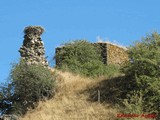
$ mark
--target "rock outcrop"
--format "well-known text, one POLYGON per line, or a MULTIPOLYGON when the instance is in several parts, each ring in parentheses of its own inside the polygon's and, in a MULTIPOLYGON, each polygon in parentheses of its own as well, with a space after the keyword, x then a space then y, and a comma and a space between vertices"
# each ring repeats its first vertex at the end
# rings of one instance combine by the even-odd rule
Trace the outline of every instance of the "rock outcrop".
POLYGON ((38 26, 29 26, 24 29, 24 39, 23 44, 19 51, 21 56, 23 60, 25 60, 28 65, 35 64, 41 64, 45 66, 48 66, 48 63, 44 55, 45 55, 44 43, 43 42, 40 37, 41 35, 44 31, 44 29, 42 27, 38 26))

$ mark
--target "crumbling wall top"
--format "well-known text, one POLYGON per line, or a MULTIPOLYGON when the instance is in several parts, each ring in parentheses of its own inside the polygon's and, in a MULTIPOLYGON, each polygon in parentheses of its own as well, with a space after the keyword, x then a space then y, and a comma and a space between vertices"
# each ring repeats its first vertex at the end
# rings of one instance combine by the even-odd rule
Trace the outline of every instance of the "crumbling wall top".
POLYGON ((25 33, 24 37, 23 44, 19 51, 21 56, 23 60, 25 60, 28 65, 33 64, 42 64, 46 66, 48 66, 48 63, 45 57, 45 51, 43 42, 40 36, 44 31, 43 27, 39 26, 29 26, 24 29, 24 35, 25 33))
POLYGON ((44 28, 40 26, 29 26, 24 29, 24 34, 29 35, 27 34, 39 35, 39 36, 44 32, 44 28))
MULTIPOLYGON (((99 44, 108 44, 121 48, 125 50, 128 50, 128 48, 124 46, 117 44, 109 42, 105 41, 107 42, 96 42, 99 44)), ((96 44, 96 43, 95 42, 95 44, 96 44)))

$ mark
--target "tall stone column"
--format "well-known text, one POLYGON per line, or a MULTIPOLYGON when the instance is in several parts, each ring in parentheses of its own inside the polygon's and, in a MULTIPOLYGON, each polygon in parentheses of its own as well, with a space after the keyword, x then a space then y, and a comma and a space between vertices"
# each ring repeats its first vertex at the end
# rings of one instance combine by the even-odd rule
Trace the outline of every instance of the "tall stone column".
POLYGON ((48 63, 45 57, 45 53, 44 44, 40 36, 41 36, 41 35, 44 31, 44 30, 42 27, 38 26, 29 26, 24 29, 24 39, 23 44, 19 51, 21 56, 23 60, 25 60, 28 65, 35 64, 40 64, 46 66, 48 66, 48 63))

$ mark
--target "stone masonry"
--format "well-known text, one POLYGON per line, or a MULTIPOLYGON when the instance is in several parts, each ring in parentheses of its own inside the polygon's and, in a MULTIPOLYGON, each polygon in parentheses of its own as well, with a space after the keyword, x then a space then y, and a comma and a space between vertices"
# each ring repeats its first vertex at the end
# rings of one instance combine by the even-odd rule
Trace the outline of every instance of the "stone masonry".
POLYGON ((29 26, 24 29, 24 39, 23 44, 19 51, 21 56, 23 60, 25 60, 28 65, 35 64, 41 64, 45 66, 48 66, 48 63, 45 57, 45 52, 44 45, 43 41, 42 41, 40 36, 44 31, 44 29, 42 27, 38 26, 29 26))
POLYGON ((128 61, 129 61, 128 55, 127 53, 127 49, 128 48, 124 47, 114 44, 107 42, 100 42, 96 43, 93 44, 97 44, 100 45, 101 51, 101 55, 103 59, 103 63, 106 64, 113 64, 120 65, 120 66, 124 64, 128 61))
MULTIPOLYGON (((101 50, 102 61, 103 63, 108 65, 109 64, 113 64, 118 65, 120 66, 124 64, 128 61, 129 61, 128 55, 127 52, 127 48, 125 47, 114 44, 107 42, 100 42, 96 43, 90 43, 94 45, 99 45, 101 50)), ((62 47, 58 47, 56 49, 56 53, 58 53, 62 48, 63 50, 63 47, 66 47, 64 46, 62 47)), ((59 63, 58 59, 57 61, 56 59, 56 65, 60 64, 59 63)))

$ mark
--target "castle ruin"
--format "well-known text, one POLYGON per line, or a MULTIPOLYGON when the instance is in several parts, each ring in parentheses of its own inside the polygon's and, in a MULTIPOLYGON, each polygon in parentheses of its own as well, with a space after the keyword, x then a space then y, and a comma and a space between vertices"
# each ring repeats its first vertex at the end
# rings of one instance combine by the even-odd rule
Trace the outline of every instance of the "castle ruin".
POLYGON ((117 45, 112 43, 106 42, 97 42, 99 43, 95 43, 93 44, 98 44, 100 46, 101 50, 101 54, 103 63, 108 65, 109 64, 122 65, 124 64, 129 60, 127 52, 127 48, 122 46, 117 45))
MULTIPOLYGON (((127 52, 127 48, 122 46, 117 45, 112 43, 106 42, 98 42, 96 43, 91 43, 94 45, 99 45, 101 50, 101 52, 102 62, 107 65, 111 64, 118 65, 120 66, 124 64, 128 61, 129 61, 128 55, 127 52)), ((62 47, 58 47, 56 49, 56 55, 62 48, 63 50, 63 47, 66 47, 64 46, 62 47)), ((58 65, 60 61, 59 62, 56 58, 56 65, 58 65)))
POLYGON ((28 65, 35 64, 41 64, 45 66, 48 66, 48 63, 44 56, 45 54, 44 44, 40 36, 41 36, 41 35, 44 31, 44 29, 42 27, 38 26, 29 26, 24 29, 24 39, 23 44, 19 51, 21 56, 23 60, 25 60, 28 65))

